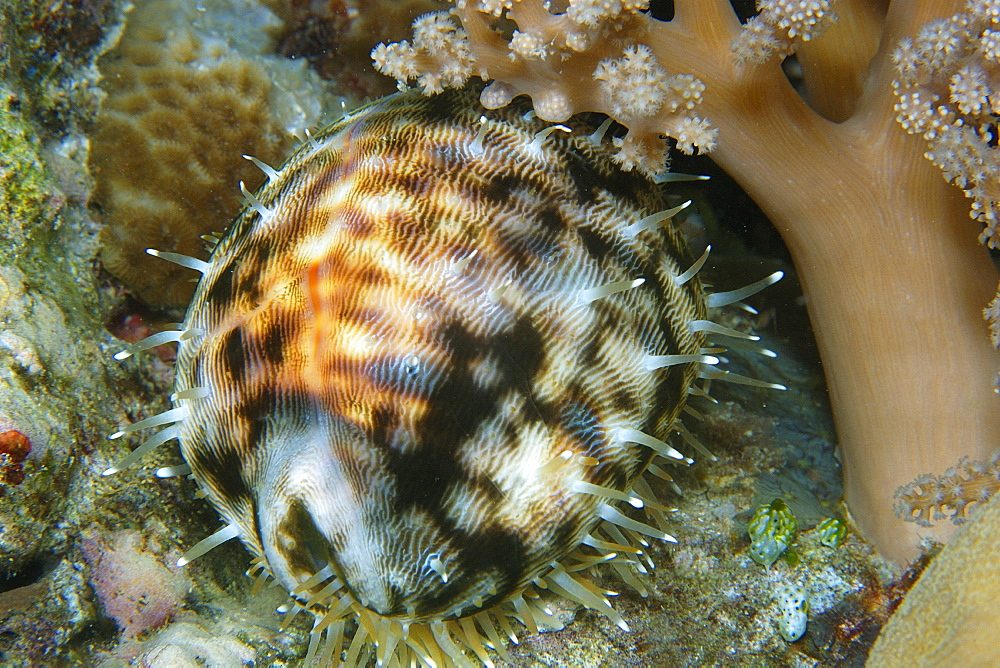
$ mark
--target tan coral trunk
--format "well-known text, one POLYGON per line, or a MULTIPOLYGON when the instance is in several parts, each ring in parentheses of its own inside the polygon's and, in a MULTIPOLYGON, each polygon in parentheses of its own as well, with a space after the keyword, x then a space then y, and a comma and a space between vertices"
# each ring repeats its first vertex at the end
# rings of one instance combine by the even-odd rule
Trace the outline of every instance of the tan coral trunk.
POLYGON ((861 124, 830 126, 812 142, 802 142, 793 152, 774 144, 769 155, 756 150, 749 165, 738 147, 740 135, 731 135, 715 156, 765 210, 788 244, 801 279, 829 387, 844 466, 846 501, 861 531, 886 556, 902 563, 916 556, 920 537, 930 536, 942 541, 954 529, 949 523, 926 529, 898 518, 893 510, 895 490, 925 473, 941 474, 962 456, 984 460, 1000 443, 1000 396, 992 390, 1000 358, 990 344, 980 311, 994 293, 998 276, 985 249, 976 242, 977 224, 968 218, 968 202, 923 156, 922 142, 891 125, 874 128, 861 124), (782 175, 784 188, 775 189, 775 174, 782 175))
POLYGON ((995 293, 998 273, 976 238, 982 226, 968 218, 969 203, 923 155, 927 145, 918 137, 907 135, 895 120, 890 49, 926 21, 956 9, 956 2, 921 3, 922 12, 906 13, 917 6, 893 6, 897 14, 888 21, 899 34, 885 34, 852 118, 840 124, 825 120, 801 98, 777 67, 738 66, 723 47, 738 29, 726 3, 712 4, 715 13, 693 12, 656 27, 673 50, 657 49, 658 58, 709 83, 702 111, 719 129, 719 142, 711 157, 749 193, 779 230, 791 252, 803 286, 829 389, 842 454, 846 502, 861 532, 885 556, 903 564, 917 555, 921 536, 944 540, 955 528, 949 523, 927 528, 903 521, 893 510, 895 490, 925 473, 941 474, 964 456, 983 460, 1000 445, 1000 399, 993 384, 1000 357, 991 346, 981 311, 995 293), (718 47, 711 50, 697 48, 706 40, 718 47))
POLYGON ((839 201, 817 201, 811 215, 815 224, 793 231, 778 215, 774 221, 782 230, 796 260, 825 369, 842 452, 846 501, 860 529, 886 556, 900 562, 914 558, 920 535, 943 540, 955 527, 949 523, 927 529, 910 522, 903 527, 892 509, 896 489, 925 473, 941 474, 963 455, 984 460, 1000 441, 1000 397, 991 390, 998 363, 996 351, 990 347, 980 312, 995 291, 996 273, 985 250, 977 244, 964 197, 944 182, 938 171, 921 158, 903 174, 874 169, 875 182, 858 181, 858 188, 839 201), (848 224, 861 214, 870 222, 863 226, 848 224))

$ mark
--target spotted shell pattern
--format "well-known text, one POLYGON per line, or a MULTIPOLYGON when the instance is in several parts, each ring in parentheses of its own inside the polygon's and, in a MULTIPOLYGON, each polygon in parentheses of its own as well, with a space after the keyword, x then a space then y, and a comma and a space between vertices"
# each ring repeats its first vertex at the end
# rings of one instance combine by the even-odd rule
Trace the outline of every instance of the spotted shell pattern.
POLYGON ((665 440, 698 373, 696 362, 656 367, 653 356, 700 354, 705 336, 687 325, 706 316, 699 279, 676 280, 693 263, 681 234, 670 221, 638 230, 634 223, 666 207, 659 184, 615 168, 607 148, 583 122, 552 128, 516 104, 481 118, 472 93, 450 92, 430 97, 407 91, 376 102, 318 133, 269 178, 215 248, 188 312, 176 366, 177 392, 207 396, 177 400, 187 413, 179 425, 182 454, 210 500, 266 570, 304 605, 417 628, 479 613, 515 596, 559 567, 609 517, 628 523, 607 491, 626 497, 655 454, 652 449, 624 436, 637 431, 665 440))

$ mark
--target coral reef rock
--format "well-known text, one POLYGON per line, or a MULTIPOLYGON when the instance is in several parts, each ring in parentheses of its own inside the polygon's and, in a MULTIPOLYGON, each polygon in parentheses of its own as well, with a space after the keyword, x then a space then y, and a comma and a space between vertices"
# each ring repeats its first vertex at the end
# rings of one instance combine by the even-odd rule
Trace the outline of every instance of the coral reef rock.
POLYGON ((867 665, 874 667, 905 665, 997 665, 997 638, 1000 633, 1000 552, 996 550, 997 537, 1000 533, 1000 496, 994 495, 953 538, 922 575, 886 626, 872 650, 867 665))

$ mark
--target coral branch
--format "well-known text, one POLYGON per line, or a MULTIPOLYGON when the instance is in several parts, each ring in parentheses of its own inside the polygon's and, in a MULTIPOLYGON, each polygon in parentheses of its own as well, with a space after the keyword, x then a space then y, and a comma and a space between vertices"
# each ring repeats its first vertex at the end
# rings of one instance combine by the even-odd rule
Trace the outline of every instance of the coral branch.
POLYGON ((892 55, 899 72, 893 84, 900 102, 896 105, 900 122, 908 132, 923 136, 929 147, 926 157, 944 172, 946 178, 960 188, 973 202, 970 216, 986 225, 979 240, 993 249, 1000 248, 1000 163, 995 156, 997 139, 996 115, 1000 113, 1000 22, 993 23, 991 10, 996 3, 970 2, 970 12, 927 23, 920 30, 915 39, 904 39, 892 55))
POLYGON ((812 108, 828 119, 839 122, 850 118, 862 93, 869 65, 878 48, 884 26, 885 10, 883 3, 874 3, 869 0, 843 0, 836 4, 836 22, 825 30, 823 38, 801 43, 795 53, 802 70, 806 98, 812 108))
POLYGON ((933 522, 949 519, 956 524, 961 524, 968 520, 977 507, 983 504, 1000 489, 1000 452, 989 461, 985 462, 970 462, 964 457, 955 467, 949 468, 942 476, 924 475, 897 491, 896 496, 899 500, 896 505, 896 512, 906 520, 928 528, 933 522))

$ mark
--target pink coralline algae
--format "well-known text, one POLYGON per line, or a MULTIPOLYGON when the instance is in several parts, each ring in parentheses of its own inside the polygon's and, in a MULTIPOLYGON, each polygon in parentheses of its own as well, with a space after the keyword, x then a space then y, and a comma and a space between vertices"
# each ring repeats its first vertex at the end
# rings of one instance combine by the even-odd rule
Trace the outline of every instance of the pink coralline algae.
POLYGON ((124 640, 134 640, 142 634, 162 626, 181 608, 190 584, 187 578, 180 569, 165 566, 159 555, 149 551, 140 534, 132 531, 122 531, 111 534, 85 533, 81 545, 84 557, 91 570, 91 582, 106 615, 114 621, 121 631, 124 640))

